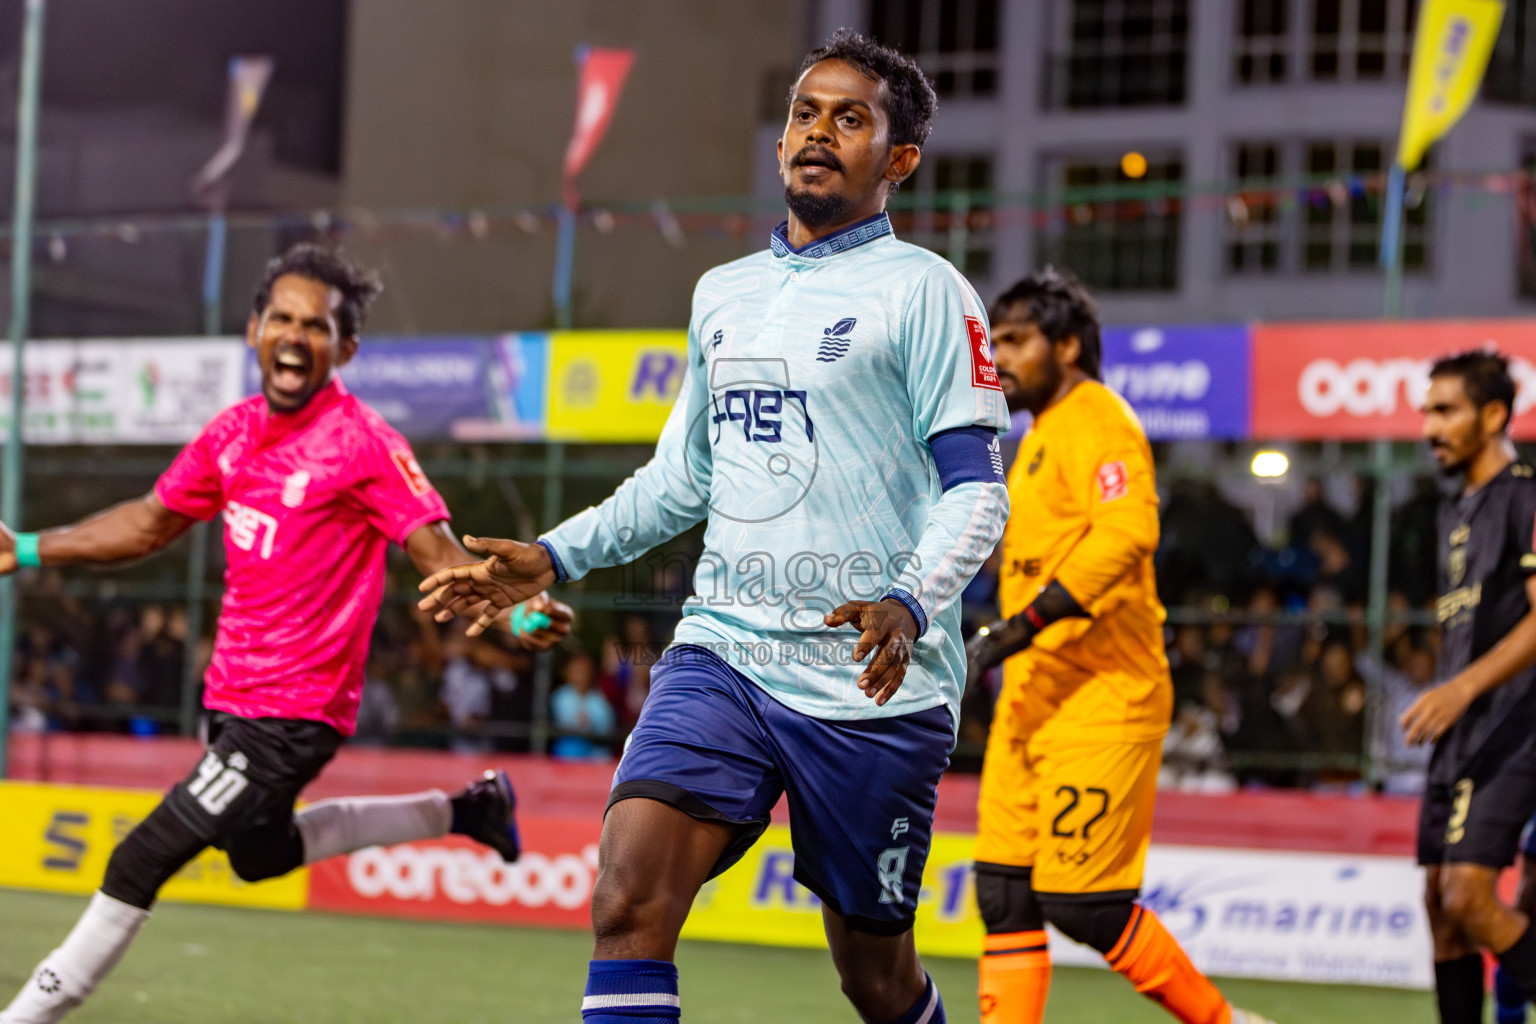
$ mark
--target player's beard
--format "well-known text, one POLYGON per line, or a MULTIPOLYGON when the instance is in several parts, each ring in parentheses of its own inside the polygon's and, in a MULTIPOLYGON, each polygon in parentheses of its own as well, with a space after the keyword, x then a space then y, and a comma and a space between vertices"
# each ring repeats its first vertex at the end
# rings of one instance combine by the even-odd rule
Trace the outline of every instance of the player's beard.
POLYGON ((1064 370, 1052 359, 1041 366, 1039 378, 1030 384, 1026 384, 1015 377, 1016 399, 1010 398, 1008 404, 1011 412, 1026 409, 1037 416, 1043 411, 1060 388, 1065 375, 1064 370))
POLYGON ((802 225, 814 229, 836 223, 847 218, 854 205, 854 201, 839 193, 833 192, 819 193, 808 189, 797 190, 786 184, 784 191, 785 203, 802 225))

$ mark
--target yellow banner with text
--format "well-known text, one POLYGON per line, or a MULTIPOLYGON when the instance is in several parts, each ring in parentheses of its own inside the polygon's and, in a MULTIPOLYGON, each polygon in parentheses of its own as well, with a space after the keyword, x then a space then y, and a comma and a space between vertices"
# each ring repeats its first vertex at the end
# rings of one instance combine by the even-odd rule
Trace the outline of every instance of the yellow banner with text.
MULTIPOLYGON (((808 947, 825 947, 820 900, 793 879, 793 856, 788 827, 772 826, 736 865, 706 885, 698 896, 682 932, 684 938, 808 947)), ((918 947, 926 955, 974 958, 980 954, 984 930, 972 896, 972 835, 936 833, 933 840, 920 891, 915 929, 918 947)))
POLYGON ((678 395, 686 370, 687 332, 673 331, 604 331, 552 332, 550 339, 546 438, 553 441, 625 443, 655 442, 678 395))
MULTIPOLYGON (((4 837, 0 844, 0 886, 88 895, 100 886, 111 851, 162 798, 160 793, 120 789, 71 787, 5 781, 0 784, 0 815, 4 837)), ((161 892, 161 898, 172 901, 225 904, 301 911, 307 904, 308 869, 301 869, 279 878, 250 885, 235 876, 223 851, 206 849, 172 878, 161 892)))

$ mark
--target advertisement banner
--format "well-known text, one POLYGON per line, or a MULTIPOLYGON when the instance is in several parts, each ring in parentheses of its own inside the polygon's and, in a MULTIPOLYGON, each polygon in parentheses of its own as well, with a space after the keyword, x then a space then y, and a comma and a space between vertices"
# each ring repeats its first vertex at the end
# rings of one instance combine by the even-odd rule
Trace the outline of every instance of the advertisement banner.
POLYGON ((590 901, 596 874, 600 820, 518 817, 524 849, 516 864, 505 864, 496 852, 460 836, 362 850, 311 866, 310 906, 315 909, 430 919, 578 928, 590 928, 590 901))
POLYGON ((1250 419, 1250 330, 1245 325, 1214 325, 1210 326, 1177 326, 1109 327, 1102 332, 1104 382, 1133 406, 1151 440, 1168 440, 1213 438, 1230 439, 1247 437, 1250 419))
MULTIPOLYGON (((110 851, 160 802, 161 793, 118 789, 50 786, 45 784, 0 782, 0 822, 4 822, 4 842, 0 842, 0 886, 80 894, 93 893, 101 885, 110 851)), ((159 897, 166 900, 300 910, 305 906, 309 882, 305 868, 282 877, 250 885, 235 876, 224 852, 209 848, 205 850, 167 882, 159 897)))
POLYGON ((655 443, 678 393, 686 370, 686 331, 584 331, 551 333, 550 340, 547 438, 552 441, 627 443, 655 443))
POLYGON ((1480 321, 1374 322, 1321 324, 1257 325, 1253 328, 1253 437, 1269 439, 1419 439, 1421 428, 1420 410, 1428 387, 1428 369, 1436 358, 1463 350, 1491 346, 1512 357, 1512 371, 1519 386, 1512 432, 1517 439, 1536 438, 1536 321, 1524 320, 1480 321))
POLYGON ((490 340, 486 386, 490 408, 489 416, 458 419, 452 425, 452 437, 462 441, 537 440, 544 437, 550 348, 548 335, 541 332, 524 332, 504 335, 490 340))
MULTIPOLYGON (((354 358, 337 372, 349 390, 409 439, 447 439, 453 436, 453 424, 459 420, 488 418, 491 409, 490 340, 476 337, 369 337, 361 343, 354 358)), ((260 388, 260 370, 253 350, 247 350, 245 394, 257 394, 260 388)))
MULTIPOLYGON (((236 339, 164 339, 41 341, 28 343, 24 355, 26 382, 25 430, 29 444, 182 444, 193 438, 208 420, 241 397, 242 344, 236 339)), ((0 344, 0 409, 8 410, 10 345, 0 344)), ((8 412, 0 412, 0 435, 8 428, 8 412)))
MULTIPOLYGON (((1423 989, 1432 986, 1430 935, 1421 902, 1422 871, 1406 858, 1328 855, 1152 845, 1148 858, 1142 903, 1157 913, 1202 970, 1215 975, 1377 985, 1423 989)), ((704 887, 685 926, 683 937, 810 947, 824 946, 819 900, 792 879, 794 858, 787 829, 773 826, 739 864, 704 887)), ((919 899, 916 928, 919 949, 926 955, 977 957, 984 932, 974 901, 970 835, 936 834, 919 899)), ((1104 967, 1100 955, 1051 931, 1051 958, 1064 965, 1104 967)))

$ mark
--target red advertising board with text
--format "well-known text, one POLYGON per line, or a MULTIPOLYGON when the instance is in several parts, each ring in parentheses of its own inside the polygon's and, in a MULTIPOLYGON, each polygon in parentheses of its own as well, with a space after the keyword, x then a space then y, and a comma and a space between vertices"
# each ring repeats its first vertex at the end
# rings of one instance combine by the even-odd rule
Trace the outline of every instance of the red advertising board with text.
POLYGON ((589 929, 590 902, 596 871, 601 820, 519 817, 524 851, 516 864, 505 864, 496 852, 459 836, 366 849, 319 862, 310 869, 309 908, 402 917, 589 929))
POLYGON ((1490 320, 1486 321, 1417 321, 1255 325, 1252 329, 1253 361, 1253 437, 1260 438, 1359 440, 1384 438, 1413 439, 1420 437, 1420 410, 1428 385, 1428 367, 1441 356, 1473 348, 1492 347, 1512 357, 1512 370, 1519 388, 1512 433, 1520 439, 1536 438, 1536 320, 1490 320))

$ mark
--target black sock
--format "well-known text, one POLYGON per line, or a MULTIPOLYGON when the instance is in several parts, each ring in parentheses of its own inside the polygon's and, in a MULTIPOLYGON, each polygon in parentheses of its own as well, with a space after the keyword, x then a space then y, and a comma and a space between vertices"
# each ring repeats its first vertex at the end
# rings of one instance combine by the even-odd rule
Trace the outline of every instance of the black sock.
MULTIPOLYGON (((1441 1024, 1481 1024, 1483 1019, 1484 989, 1484 968, 1481 954, 1472 954, 1454 960, 1438 961, 1434 964, 1437 1002, 1441 1024)), ((1525 941, 1524 935, 1516 946, 1525 941)))
POLYGON ((1507 950, 1497 958, 1506 975, 1526 993, 1536 992, 1536 929, 1529 925, 1518 940, 1507 950))

